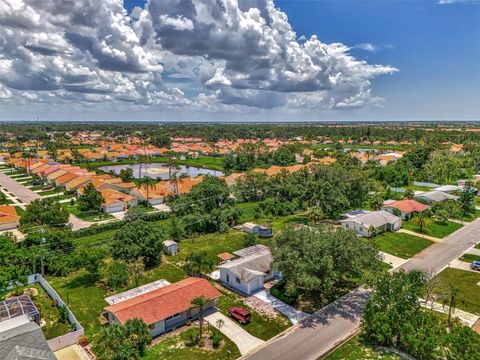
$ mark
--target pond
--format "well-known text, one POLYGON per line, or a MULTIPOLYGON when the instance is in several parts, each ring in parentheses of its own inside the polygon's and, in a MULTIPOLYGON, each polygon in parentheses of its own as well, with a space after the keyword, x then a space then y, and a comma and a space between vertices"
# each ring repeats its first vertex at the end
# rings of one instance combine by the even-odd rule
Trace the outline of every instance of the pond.
MULTIPOLYGON (((113 172, 118 175, 122 169, 132 168, 135 178, 138 178, 148 176, 152 178, 166 180, 169 178, 169 169, 167 165, 160 163, 150 163, 144 164, 124 164, 103 166, 98 169, 108 172, 113 172)), ((193 178, 199 175, 206 175, 208 174, 216 176, 222 176, 224 172, 203 168, 179 165, 177 168, 172 168, 172 174, 174 173, 178 176, 185 174, 192 178, 193 178)))

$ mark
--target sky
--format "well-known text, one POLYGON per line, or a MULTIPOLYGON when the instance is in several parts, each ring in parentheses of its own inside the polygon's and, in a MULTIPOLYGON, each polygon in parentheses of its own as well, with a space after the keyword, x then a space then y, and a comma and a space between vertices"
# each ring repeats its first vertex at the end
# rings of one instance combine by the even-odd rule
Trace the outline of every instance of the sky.
POLYGON ((202 0, 0 0, 0 120, 111 121, 330 121, 480 120, 480 0, 202 0))

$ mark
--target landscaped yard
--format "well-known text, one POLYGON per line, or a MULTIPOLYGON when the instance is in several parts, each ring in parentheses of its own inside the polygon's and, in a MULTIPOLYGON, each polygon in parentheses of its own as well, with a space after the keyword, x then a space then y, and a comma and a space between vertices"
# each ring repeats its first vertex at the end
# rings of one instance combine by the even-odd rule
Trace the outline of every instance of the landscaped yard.
POLYGON ((64 203, 63 206, 72 214, 80 218, 81 219, 88 221, 98 221, 110 219, 111 219, 115 218, 110 214, 105 213, 101 212, 83 211, 79 210, 76 204, 72 205, 69 203, 64 203))
POLYGON ((472 313, 480 315, 480 286, 477 284, 480 283, 480 272, 476 273, 468 271, 451 268, 447 268, 441 272, 438 276, 444 286, 458 288, 459 291, 456 302, 456 307, 462 310, 472 313))
POLYGON ((51 189, 53 190, 48 190, 39 192, 37 193, 38 195, 43 196, 52 195, 60 193, 61 191, 57 189, 51 189))
POLYGON ((479 255, 469 254, 464 254, 460 259, 461 261, 470 262, 476 261, 480 261, 480 257, 479 255))
POLYGON ((404 233, 396 232, 386 232, 375 237, 375 242, 379 249, 380 250, 389 254, 402 258, 407 259, 431 245, 433 243, 429 240, 419 237, 415 236, 404 233))
POLYGON ((19 206, 15 206, 15 208, 18 216, 19 215, 20 217, 24 216, 25 212, 26 211, 19 206))
POLYGON ((261 314, 255 311, 246 305, 245 304, 240 296, 230 291, 226 290, 227 291, 222 291, 222 295, 219 300, 217 307, 224 315, 228 316, 228 309, 234 306, 238 306, 246 309, 252 313, 251 320, 248 324, 238 324, 252 335, 263 340, 267 340, 278 334, 293 325, 291 323, 285 316, 280 314, 273 318, 261 314))
POLYGON ((203 349, 197 346, 191 347, 187 346, 186 344, 191 336, 198 333, 198 329, 193 327, 174 336, 168 337, 162 340, 148 349, 146 355, 140 359, 145 360, 169 360, 173 359, 192 360, 219 360, 230 359, 232 360, 240 357, 240 353, 236 345, 222 334, 221 335, 223 340, 221 346, 217 349, 203 349))
POLYGON ((414 231, 419 233, 438 238, 443 238, 454 232, 463 226, 460 224, 448 221, 445 225, 439 223, 435 221, 432 221, 430 226, 423 229, 423 232, 420 232, 420 228, 414 224, 412 220, 402 222, 402 227, 408 230, 414 231))
POLYGON ((366 340, 362 339, 361 335, 357 335, 339 347, 334 351, 325 357, 324 360, 342 360, 346 359, 365 360, 400 360, 401 358, 397 355, 393 353, 389 352, 383 351, 368 343, 366 340))
POLYGON ((473 213, 466 215, 462 215, 458 220, 469 222, 470 222, 476 219, 476 218, 480 217, 480 210, 476 209, 475 210, 473 213))

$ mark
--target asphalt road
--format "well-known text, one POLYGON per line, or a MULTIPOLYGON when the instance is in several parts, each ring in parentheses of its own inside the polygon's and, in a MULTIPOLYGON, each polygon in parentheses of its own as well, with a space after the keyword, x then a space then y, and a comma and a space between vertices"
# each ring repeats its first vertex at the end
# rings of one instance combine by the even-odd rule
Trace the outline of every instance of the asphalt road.
POLYGON ((317 359, 335 346, 348 338, 356 332, 359 328, 363 309, 369 297, 369 290, 359 288, 349 293, 340 299, 311 316, 303 320, 296 326, 282 335, 269 342, 264 346, 257 349, 254 353, 248 354, 241 359, 258 360, 267 360, 271 359, 280 360, 300 360, 317 359))
POLYGON ((41 198, 41 196, 16 181, 8 176, 0 172, 0 184, 7 189, 23 202, 26 204, 28 204, 34 200, 41 198))
MULTIPOLYGON (((346 340, 359 329, 363 310, 369 296, 369 291, 364 289, 357 289, 308 318, 282 335, 266 343, 254 352, 246 355, 241 359, 256 360, 312 360, 317 359, 329 352, 332 348, 346 340)), ((416 269, 422 270, 432 275, 440 272, 452 262, 463 254, 480 240, 480 217, 439 242, 432 245, 396 269, 402 269, 409 271, 416 269)))
POLYGON ((439 243, 434 244, 418 254, 417 254, 399 268, 409 271, 416 269, 422 270, 429 274, 436 274, 440 272, 453 261, 465 253, 470 248, 480 241, 480 218, 468 224, 445 238, 439 243))

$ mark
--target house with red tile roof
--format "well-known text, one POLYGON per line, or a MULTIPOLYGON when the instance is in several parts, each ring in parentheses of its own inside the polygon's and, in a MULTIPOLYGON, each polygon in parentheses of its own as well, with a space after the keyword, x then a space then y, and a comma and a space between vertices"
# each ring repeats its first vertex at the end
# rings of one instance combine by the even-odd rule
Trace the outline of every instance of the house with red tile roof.
POLYGON ((416 213, 420 213, 426 210, 426 209, 430 207, 415 200, 409 199, 405 199, 397 201, 387 200, 383 205, 381 209, 396 215, 404 219, 408 219, 412 217, 416 213))
POLYGON ((19 225, 20 217, 17 213, 15 207, 11 205, 0 205, 0 231, 16 229, 19 225))
POLYGON ((178 327, 184 324, 188 321, 198 318, 199 308, 192 306, 192 301, 197 297, 201 296, 205 297, 207 301, 202 309, 207 310, 215 306, 221 293, 205 279, 190 277, 177 282, 127 299, 108 306, 104 309, 109 323, 112 324, 116 323, 123 324, 128 320, 136 318, 142 320, 149 326, 152 336, 157 336, 165 332, 178 327))

